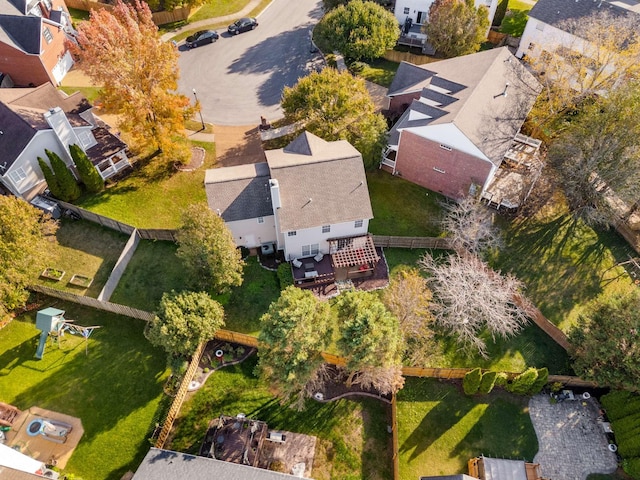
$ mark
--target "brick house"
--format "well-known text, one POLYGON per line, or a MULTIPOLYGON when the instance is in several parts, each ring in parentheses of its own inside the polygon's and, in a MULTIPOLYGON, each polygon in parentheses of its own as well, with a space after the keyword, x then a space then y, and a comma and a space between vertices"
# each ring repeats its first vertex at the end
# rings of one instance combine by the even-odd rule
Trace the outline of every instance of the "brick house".
POLYGON ((456 200, 468 194, 484 194, 513 144, 516 137, 541 88, 535 79, 507 49, 504 47, 419 66, 402 62, 387 94, 389 117, 398 119, 389 133, 388 146, 383 156, 381 167, 395 175, 456 200))
POLYGON ((73 60, 65 45, 65 41, 73 32, 68 10, 63 0, 0 0, 0 72, 10 77, 16 86, 38 86, 48 82, 58 85, 73 65, 73 60))
POLYGON ((46 160, 45 149, 56 152, 78 178, 74 163, 69 152, 69 145, 76 144, 83 149, 104 180, 130 165, 126 152, 127 145, 110 132, 106 124, 93 114, 92 107, 87 100, 78 92, 68 96, 56 89, 50 82, 35 88, 0 88, 0 185, 14 195, 29 200, 45 189, 47 185, 37 161, 38 156, 46 160))

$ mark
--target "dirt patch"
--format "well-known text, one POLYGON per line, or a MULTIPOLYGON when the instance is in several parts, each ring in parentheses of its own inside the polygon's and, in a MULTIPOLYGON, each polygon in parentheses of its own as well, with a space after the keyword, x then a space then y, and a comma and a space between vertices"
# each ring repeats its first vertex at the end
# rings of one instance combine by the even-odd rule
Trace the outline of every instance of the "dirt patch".
POLYGON ((214 126, 217 159, 216 164, 217 167, 225 167, 262 162, 266 161, 260 138, 258 126, 218 126, 214 126))

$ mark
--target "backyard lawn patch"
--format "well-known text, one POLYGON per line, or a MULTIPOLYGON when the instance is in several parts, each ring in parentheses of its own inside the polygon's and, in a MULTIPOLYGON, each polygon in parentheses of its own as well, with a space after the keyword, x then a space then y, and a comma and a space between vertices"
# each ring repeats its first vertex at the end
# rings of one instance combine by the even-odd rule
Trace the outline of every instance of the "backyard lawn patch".
POLYGON ((486 396, 466 397, 461 391, 460 385, 431 379, 409 378, 398 395, 398 421, 400 476, 401 480, 414 480, 423 476, 466 473, 467 460, 478 455, 506 458, 522 458, 531 462, 538 449, 537 439, 527 409, 528 397, 518 397, 499 391, 486 396))
POLYGON ((316 436, 318 440, 312 473, 312 477, 317 480, 359 480, 363 478, 374 480, 391 478, 391 463, 389 451, 389 435, 387 431, 387 408, 383 403, 373 399, 359 400, 341 400, 324 404, 309 400, 305 411, 299 412, 279 404, 278 400, 270 394, 268 386, 260 382, 253 374, 256 360, 255 355, 242 364, 223 369, 213 374, 204 386, 183 406, 181 415, 178 419, 170 447, 174 450, 197 454, 210 421, 222 414, 234 416, 243 412, 247 417, 265 421, 271 429, 284 430, 316 436))
POLYGON ((439 224, 442 213, 442 209, 439 203, 444 200, 442 196, 397 177, 381 171, 366 174, 370 194, 374 217, 369 224, 370 232, 377 235, 417 236, 438 236, 440 232, 439 224))
POLYGON ((188 279, 185 274, 182 262, 176 256, 177 245, 173 242, 163 241, 153 241, 141 240, 116 289, 111 297, 111 301, 152 312, 156 310, 164 293, 173 290, 180 291, 188 289, 188 279))
POLYGON ((50 267, 66 272, 62 280, 57 282, 42 278, 34 279, 35 283, 78 294, 82 294, 93 297, 97 297, 107 280, 129 237, 123 234, 88 221, 75 221, 62 219, 56 235, 59 245, 55 247, 54 258, 50 267), (76 285, 72 285, 69 281, 74 274, 93 277, 93 281, 88 289, 76 285))
POLYGON ((531 3, 518 0, 509 0, 508 10, 503 20, 500 28, 500 32, 516 37, 521 37, 524 31, 528 18, 528 14, 532 7, 531 3))
POLYGON ((221 16, 233 14, 243 9, 249 2, 249 0, 207 0, 194 14, 189 17, 189 22, 193 22, 221 16))
POLYGON ((363 69, 358 75, 363 78, 376 84, 389 88, 399 66, 399 63, 387 60, 383 58, 380 58, 368 63, 368 66, 363 69))
POLYGON ((164 407, 162 388, 166 375, 166 360, 164 352, 151 346, 142 333, 144 322, 78 306, 53 299, 46 299, 41 307, 54 306, 66 311, 65 317, 85 326, 100 325, 88 341, 86 356, 83 337, 66 334, 62 337, 59 347, 48 342, 42 360, 34 359, 40 332, 35 328, 36 310, 17 317, 0 332, 0 401, 25 409, 36 406, 81 418, 85 433, 65 470, 86 479, 97 480, 118 480, 128 470, 135 470, 149 448, 148 439, 164 407))

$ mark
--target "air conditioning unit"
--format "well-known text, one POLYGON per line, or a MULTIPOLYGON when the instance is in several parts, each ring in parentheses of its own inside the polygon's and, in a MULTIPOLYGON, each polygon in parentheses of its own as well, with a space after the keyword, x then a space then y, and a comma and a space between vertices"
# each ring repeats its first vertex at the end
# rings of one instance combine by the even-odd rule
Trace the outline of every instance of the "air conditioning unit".
POLYGON ((267 435, 266 439, 273 442, 278 443, 285 443, 286 439, 286 435, 281 432, 271 431, 267 433, 267 435))

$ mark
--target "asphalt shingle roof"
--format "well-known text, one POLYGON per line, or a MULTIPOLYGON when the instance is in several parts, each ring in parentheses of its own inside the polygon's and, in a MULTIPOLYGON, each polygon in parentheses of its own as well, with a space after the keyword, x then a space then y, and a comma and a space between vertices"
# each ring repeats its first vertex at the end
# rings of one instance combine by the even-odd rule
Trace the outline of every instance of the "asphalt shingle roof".
POLYGON ((214 479, 227 480, 293 480, 298 477, 243 465, 161 449, 151 448, 143 460, 137 471, 133 476, 133 480, 210 480, 214 479))
POLYGON ((219 211, 222 218, 227 222, 251 219, 273 215, 273 211, 269 183, 269 169, 266 163, 261 163, 207 170, 205 174, 205 188, 209 207, 215 212, 219 211))
POLYGON ((15 48, 17 48, 27 53, 36 55, 40 55, 41 29, 42 18, 35 16, 0 15, 0 29, 4 34, 0 36, 0 40, 15 48))
POLYGON ((280 228, 282 232, 297 230, 364 219, 371 219, 373 216, 362 158, 359 152, 346 140, 327 142, 312 134, 305 131, 285 148, 265 152, 272 178, 278 181, 280 188, 281 207, 279 211, 280 228))
POLYGON ((623 15, 630 10, 640 14, 638 1, 630 0, 626 1, 627 9, 604 0, 538 0, 529 13, 529 16, 552 26, 556 26, 564 21, 586 17, 598 11, 607 11, 614 15, 623 15))

